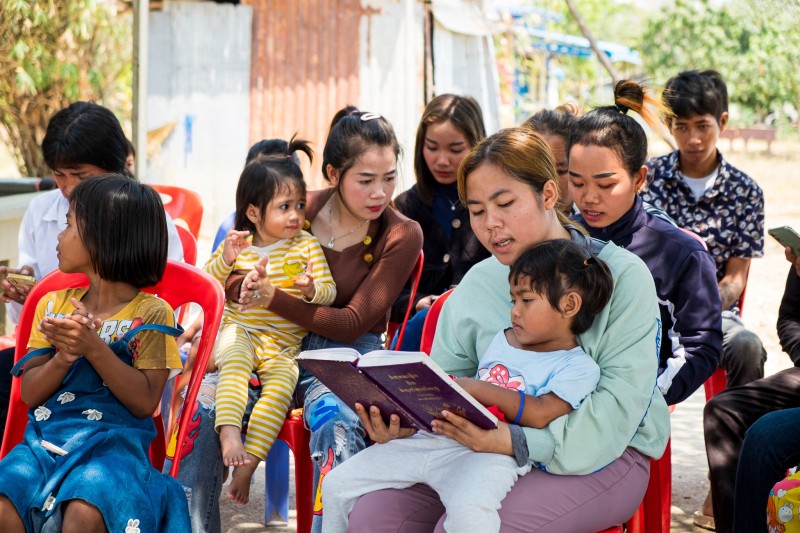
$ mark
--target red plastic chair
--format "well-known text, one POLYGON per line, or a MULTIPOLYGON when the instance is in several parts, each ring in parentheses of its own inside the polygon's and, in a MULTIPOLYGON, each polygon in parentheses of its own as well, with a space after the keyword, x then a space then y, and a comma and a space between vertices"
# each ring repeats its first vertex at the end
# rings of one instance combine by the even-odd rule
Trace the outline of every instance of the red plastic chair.
POLYGON ((198 194, 191 190, 176 186, 157 184, 153 184, 152 187, 161 195, 165 210, 175 222, 183 225, 191 232, 195 239, 199 238, 199 234, 202 220, 203 210, 202 200, 198 194))
POLYGON ((420 254, 410 276, 411 287, 409 301, 402 323, 393 322, 389 322, 387 326, 387 335, 386 344, 387 350, 390 346, 394 335, 399 329, 398 338, 396 345, 397 349, 401 347, 406 327, 414 304, 414 300, 416 295, 424 263, 424 255, 421 249, 420 254))
MULTIPOLYGON (((161 281, 156 285, 143 290, 161 297, 174 308, 192 302, 199 304, 204 312, 204 327, 198 350, 196 368, 205 368, 212 351, 216 334, 222 315, 224 296, 220 284, 206 272, 184 263, 169 260, 161 281)), ((17 333, 15 360, 21 359, 25 354, 37 303, 47 293, 57 290, 88 286, 88 278, 82 274, 67 274, 56 270, 40 280, 30 292, 23 308, 17 333)), ((7 423, 0 453, 1 459, 22 439, 27 419, 27 406, 20 399, 20 379, 13 378, 7 423)), ((188 442, 187 433, 188 425, 196 409, 196 396, 202 380, 202 372, 196 372, 191 377, 178 426, 177 442, 182 444, 175 448, 173 465, 169 475, 177 476, 184 447, 188 442)), ((163 430, 164 426, 159 412, 154 415, 158 435, 151 445, 150 456, 153 466, 160 470, 163 465, 166 451, 166 441, 163 430)))
MULTIPOLYGON (((314 502, 313 497, 314 488, 313 483, 314 468, 310 453, 310 431, 305 426, 302 416, 302 410, 298 410, 287 418, 276 439, 283 441, 293 453, 295 465, 295 490, 297 533, 310 533, 312 524, 314 502)), ((281 503, 274 503, 270 501, 270 496, 277 497, 269 491, 270 482, 276 478, 270 476, 269 469, 283 471, 284 475, 288 475, 288 458, 280 454, 274 455, 272 450, 267 459, 267 479, 265 495, 265 524, 269 524, 281 503)), ((286 501, 288 505, 288 486, 285 486, 286 501)), ((284 494, 279 494, 278 498, 284 498, 284 494)))
MULTIPOLYGON (((704 384, 706 399, 707 401, 726 388, 727 384, 726 373, 723 369, 718 368, 704 384)), ((743 305, 745 300, 746 288, 746 284, 740 296, 739 300, 740 318, 743 313, 743 305)), ((748 269, 748 277, 749 275, 749 267, 748 269)))
POLYGON ((435 300, 429 309, 423 327, 421 339, 420 350, 429 355, 433 342, 436 329, 436 325, 443 306, 448 297, 450 296, 454 289, 449 289, 435 300))
POLYGON ((195 237, 191 233, 191 232, 182 226, 176 224, 176 229, 180 238, 182 246, 184 262, 193 266, 196 266, 197 254, 197 242, 195 237))

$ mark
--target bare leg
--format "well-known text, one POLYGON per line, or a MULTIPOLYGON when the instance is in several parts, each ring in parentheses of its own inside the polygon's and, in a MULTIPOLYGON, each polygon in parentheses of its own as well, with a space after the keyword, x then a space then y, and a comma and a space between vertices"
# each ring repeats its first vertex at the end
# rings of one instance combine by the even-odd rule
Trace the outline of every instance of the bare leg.
POLYGON ((241 428, 233 425, 222 425, 219 429, 219 434, 223 460, 224 465, 237 467, 251 464, 249 456, 245 451, 243 443, 241 439, 241 428))
POLYGON ((228 491, 228 497, 237 503, 243 504, 247 504, 249 500, 249 494, 252 477, 261 459, 247 452, 247 461, 241 466, 236 466, 233 471, 231 482, 228 491))
POLYGON ((12 533, 25 533, 25 528, 22 520, 15 507, 8 498, 4 496, 0 496, 0 531, 12 533))
POLYGON ((63 516, 62 533, 108 533, 102 514, 96 507, 82 500, 75 499, 65 502, 65 507, 63 516))
POLYGON ((700 510, 695 512, 693 519, 693 524, 698 527, 712 531, 715 530, 715 524, 713 510, 713 502, 711 489, 710 488, 701 506, 700 510))

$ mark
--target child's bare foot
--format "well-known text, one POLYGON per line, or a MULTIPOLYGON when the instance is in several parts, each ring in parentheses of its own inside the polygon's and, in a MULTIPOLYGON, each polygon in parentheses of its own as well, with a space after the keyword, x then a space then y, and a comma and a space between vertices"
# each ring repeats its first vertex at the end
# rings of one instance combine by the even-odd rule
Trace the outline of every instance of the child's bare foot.
POLYGON ((223 465, 238 467, 252 464, 248 455, 245 451, 241 438, 241 429, 233 425, 224 425, 220 427, 219 435, 223 460, 223 465))
POLYGON ((231 481, 228 490, 228 497, 235 502, 241 504, 247 504, 249 500, 249 495, 251 480, 260 459, 248 453, 248 463, 244 466, 239 466, 234 468, 231 481))

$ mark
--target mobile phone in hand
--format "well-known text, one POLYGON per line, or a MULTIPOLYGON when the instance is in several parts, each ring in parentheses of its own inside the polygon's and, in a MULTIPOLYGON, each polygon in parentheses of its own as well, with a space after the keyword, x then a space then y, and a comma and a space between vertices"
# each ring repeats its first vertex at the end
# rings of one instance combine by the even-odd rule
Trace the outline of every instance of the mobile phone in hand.
POLYGON ((800 234, 799 234, 789 226, 782 226, 780 227, 772 228, 768 230, 768 233, 780 243, 784 247, 791 247, 792 253, 796 256, 800 256, 800 234))
POLYGON ((36 282, 36 278, 32 276, 22 274, 12 273, 6 274, 6 278, 12 286, 19 290, 28 291, 34 286, 36 282))

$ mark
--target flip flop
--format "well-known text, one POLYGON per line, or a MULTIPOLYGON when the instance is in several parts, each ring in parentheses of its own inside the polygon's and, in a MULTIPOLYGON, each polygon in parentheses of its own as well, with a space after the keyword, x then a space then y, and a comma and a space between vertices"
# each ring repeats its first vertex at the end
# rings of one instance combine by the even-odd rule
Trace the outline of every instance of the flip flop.
POLYGON ((698 527, 711 531, 715 531, 715 521, 713 516, 708 516, 703 514, 700 511, 696 511, 693 515, 693 524, 698 527))

